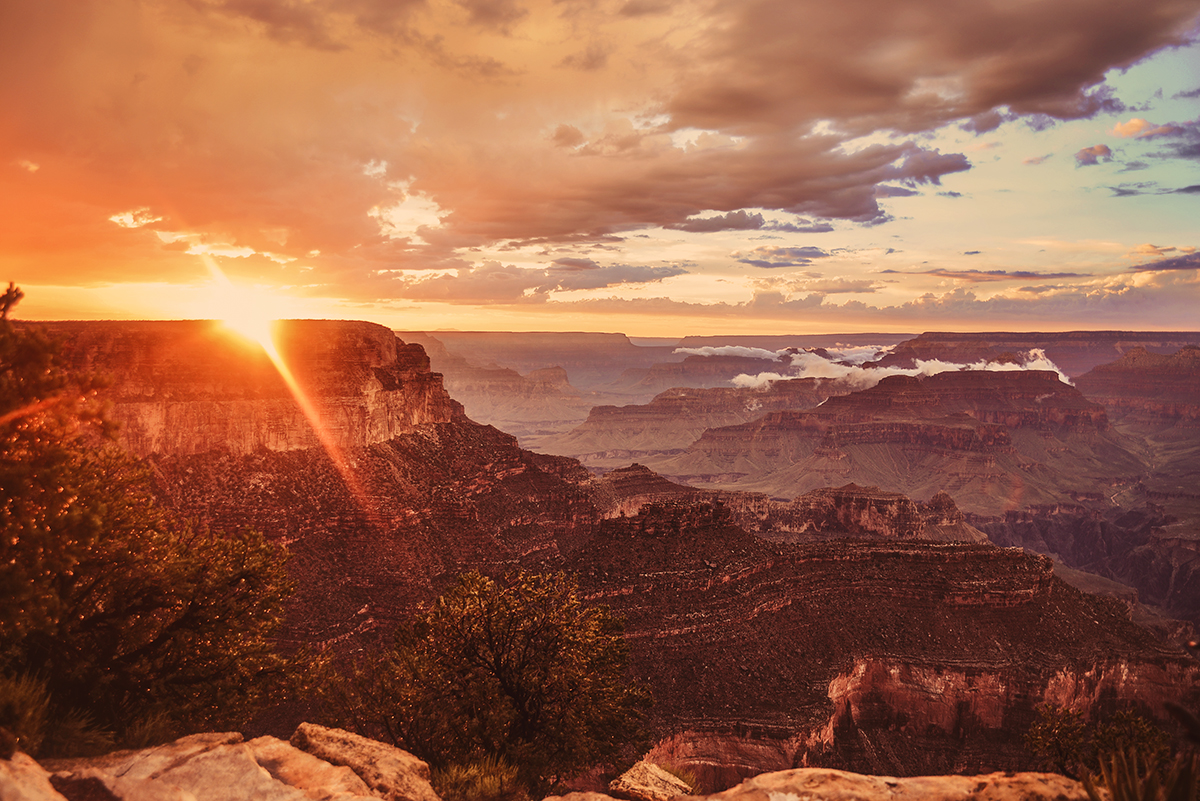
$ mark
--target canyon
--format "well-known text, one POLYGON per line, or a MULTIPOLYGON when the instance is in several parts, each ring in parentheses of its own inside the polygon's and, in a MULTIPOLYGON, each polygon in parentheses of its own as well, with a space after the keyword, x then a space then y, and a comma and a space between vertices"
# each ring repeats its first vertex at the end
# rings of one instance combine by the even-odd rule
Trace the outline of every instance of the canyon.
MULTIPOLYGON (((606 604, 625 618, 634 676, 652 687, 656 752, 694 767, 720 787, 761 771, 813 764, 900 775, 1024 767, 1031 759, 1019 739, 1042 701, 1100 716, 1123 706, 1159 716, 1163 700, 1197 702, 1196 662, 1132 621, 1125 600, 1083 593, 1057 578, 1051 559, 984 541, 1005 520, 1013 538, 1030 536, 1021 520, 1034 501, 1069 508, 1092 497, 1101 476, 1141 475, 1146 463, 1099 407, 1049 373, 1023 372, 887 378, 870 390, 824 397, 809 411, 773 411, 748 422, 708 429, 664 470, 649 462, 594 474, 576 459, 524 450, 513 435, 474 421, 446 389, 422 348, 375 324, 294 320, 279 327, 276 343, 310 407, 308 416, 267 356, 212 323, 55 323, 44 327, 64 339, 64 354, 74 369, 110 374, 107 397, 124 446, 147 460, 157 494, 180 515, 225 531, 250 526, 287 547, 296 587, 282 640, 287 647, 370 648, 463 571, 569 570, 590 602, 606 604), (789 476, 786 490, 741 491, 755 482, 712 480, 736 475, 789 476), (729 456, 736 441, 750 444, 750 455, 729 456), (702 487, 668 480, 680 474, 702 487)), ((1159 576, 1164 552, 1178 565, 1188 547, 1182 542, 1148 556, 1142 572, 1159 576)), ((801 382, 783 390, 816 398, 834 385, 801 382)), ((1114 524, 1148 527, 1127 544, 1141 548, 1158 517, 1114 524)), ((543 382, 568 394, 561 372, 543 382)), ((607 336, 603 354, 626 348, 607 336)))

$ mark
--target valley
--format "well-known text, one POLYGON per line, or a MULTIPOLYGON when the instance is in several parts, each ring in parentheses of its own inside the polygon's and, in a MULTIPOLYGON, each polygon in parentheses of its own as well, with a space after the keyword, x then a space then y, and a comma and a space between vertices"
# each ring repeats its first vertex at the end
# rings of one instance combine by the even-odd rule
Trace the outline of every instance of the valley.
MULTIPOLYGON (((654 754, 699 771, 712 786, 727 786, 762 771, 812 764, 893 775, 1020 769, 1031 763, 1020 739, 1043 702, 1097 716, 1127 707, 1160 717, 1164 700, 1199 702, 1197 663, 1176 645, 1200 618, 1200 556, 1190 479, 1197 467, 1192 350, 1157 357, 1141 350, 1066 385, 1052 369, 1019 369, 1021 357, 999 358, 1005 368, 865 375, 872 356, 889 358, 904 346, 838 342, 755 351, 759 344, 697 345, 713 352, 669 354, 609 336, 568 338, 541 363, 524 350, 506 364, 503 348, 468 338, 484 366, 427 339, 422 346, 369 323, 294 321, 280 328, 278 347, 305 399, 302 403, 264 355, 202 323, 49 323, 73 369, 110 374, 106 397, 123 446, 147 460, 157 494, 177 513, 220 531, 254 527, 288 548, 295 586, 283 634, 285 644, 335 649, 371 648, 467 569, 498 576, 517 569, 569 571, 589 602, 606 604, 625 619, 634 676, 653 690, 654 754), (538 452, 509 431, 475 420, 449 387, 457 387, 521 429, 538 452), (647 397, 617 392, 654 374, 694 381, 647 397), (758 386, 736 386, 747 370, 782 375, 758 386), (1156 365, 1153 382, 1129 379, 1148 358, 1156 365), (626 369, 646 370, 632 383, 620 384, 626 369), (823 376, 796 374, 820 362, 823 376)), ((978 354, 961 348, 931 358, 978 354)))

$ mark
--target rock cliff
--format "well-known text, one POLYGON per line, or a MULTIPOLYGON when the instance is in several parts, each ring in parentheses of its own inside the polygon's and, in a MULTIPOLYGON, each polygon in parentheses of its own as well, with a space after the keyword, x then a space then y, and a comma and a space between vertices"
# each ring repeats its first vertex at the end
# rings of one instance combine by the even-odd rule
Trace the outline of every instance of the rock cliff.
POLYGON ((1154 715, 1164 700, 1195 692, 1197 665, 1130 622, 1123 603, 1078 592, 1054 577, 1050 560, 1014 549, 962 543, 826 541, 801 544, 769 543, 744 533, 720 504, 647 506, 636 517, 614 518, 566 561, 589 597, 624 615, 636 673, 650 678, 659 728, 674 732, 659 741, 655 754, 700 772, 709 787, 724 787, 755 773, 804 765, 847 766, 895 775, 1019 768, 1029 763, 1020 741, 1039 703, 1050 702, 1095 714, 1109 704, 1132 705, 1154 715))
POLYGON ((1133 348, 1116 361, 1098 366, 1077 379, 1076 385, 1085 396, 1105 407, 1112 418, 1132 417, 1144 422, 1169 422, 1191 426, 1200 425, 1200 347, 1188 346, 1170 355, 1150 352, 1144 347, 1133 348))
POLYGON ((1115 484, 1136 482, 1146 465, 1127 439, 1112 430, 1103 409, 1048 372, 1026 371, 1003 372, 965 371, 919 378, 891 376, 870 389, 832 398, 808 412, 776 411, 750 423, 708 430, 681 455, 644 460, 655 471, 695 486, 758 491, 787 500, 814 488, 852 483, 877 486, 923 500, 946 490, 963 510, 992 515, 1031 505, 1069 502, 1081 496, 1100 496, 1115 484))
POLYGON ((440 340, 428 334, 404 334, 426 349, 433 369, 442 374, 446 389, 454 399, 462 403, 468 417, 517 436, 521 442, 567 431, 586 419, 590 408, 603 399, 592 392, 584 393, 571 385, 566 370, 559 366, 538 368, 523 375, 508 367, 478 365, 459 354, 450 352, 440 340))
MULTIPOLYGON (((242 456, 259 451, 292 451, 320 446, 318 435, 264 349, 213 321, 175 321, 171 322, 102 322, 41 324, 51 334, 64 339, 64 354, 74 370, 114 374, 116 381, 106 397, 111 403, 111 417, 121 425, 121 443, 140 456, 195 454, 217 449, 242 456)), ((289 366, 302 392, 308 397, 330 439, 340 448, 367 447, 428 424, 445 423, 462 417, 462 408, 446 394, 421 347, 402 343, 387 328, 369 323, 333 321, 280 321, 275 332, 279 353, 289 366)))
POLYGON ((591 409, 586 421, 566 434, 538 441, 537 451, 576 457, 588 467, 612 468, 649 455, 662 455, 681 450, 692 444, 705 430, 748 422, 772 411, 812 409, 831 396, 849 393, 850 387, 838 381, 814 379, 792 379, 774 382, 762 388, 713 387, 709 388, 679 387, 665 390, 646 405, 598 406, 591 409))
MULTIPOLYGON (((321 447, 301 447, 298 432, 276 449, 215 427, 163 434, 176 447, 145 447, 158 494, 183 515, 225 530, 252 525, 288 547, 297 588, 285 634, 287 641, 348 648, 386 635, 419 603, 429 601, 460 572, 475 568, 497 575, 518 567, 572 571, 591 601, 610 605, 627 619, 635 676, 653 686, 659 745, 725 782, 753 772, 805 762, 905 774, 1024 766, 1018 738, 1039 699, 1056 698, 1083 710, 1124 702, 1156 712, 1160 699, 1192 692, 1195 668, 1124 617, 1125 605, 1080 594, 1054 579, 1048 559, 982 545, 930 543, 910 537, 920 526, 957 526, 954 508, 940 497, 914 509, 896 495, 856 487, 818 494, 778 518, 801 528, 806 513, 815 542, 769 542, 740 528, 728 506, 639 468, 596 479, 575 460, 523 451, 512 436, 470 421, 446 394, 420 353, 372 325, 297 323, 280 349, 318 408, 357 410, 359 425, 346 427, 339 461, 321 447), (936 686, 961 710, 950 728, 936 686), (829 540, 838 525, 867 540, 829 540)), ((78 367, 113 373, 113 409, 145 403, 210 405, 238 420, 274 419, 273 403, 300 415, 267 361, 218 342, 210 324, 78 324, 68 348, 78 367)), ((1026 428, 964 416, 939 419, 938 427, 969 430, 979 449, 937 452, 1000 460, 1027 434, 1040 442, 1064 430, 1108 441, 1092 406, 1054 397, 1057 388, 1042 397, 1041 417, 1000 398, 984 408, 1026 428)), ((1035 403, 1051 385, 1035 376, 1023 391, 1035 403)), ((755 447, 792 448, 781 434, 755 447)), ((746 510, 769 508, 762 497, 748 499, 746 510)))
POLYGON ((1007 332, 972 333, 930 332, 898 344, 889 355, 874 364, 878 366, 913 367, 916 360, 939 360, 962 364, 996 360, 1005 355, 1026 352, 1035 348, 1044 350, 1047 357, 1069 376, 1079 376, 1100 365, 1121 357, 1125 352, 1139 347, 1157 353, 1172 353, 1183 346, 1200 344, 1200 332, 1077 331, 1056 333, 1042 332, 1017 333, 1007 332))

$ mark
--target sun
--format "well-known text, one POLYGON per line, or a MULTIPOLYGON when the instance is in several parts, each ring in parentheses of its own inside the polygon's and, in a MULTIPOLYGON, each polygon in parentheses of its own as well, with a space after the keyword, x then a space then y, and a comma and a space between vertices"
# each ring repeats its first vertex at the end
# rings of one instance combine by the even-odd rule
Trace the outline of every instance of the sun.
POLYGON ((222 298, 219 317, 225 326, 245 338, 257 343, 270 353, 275 349, 272 333, 275 321, 270 312, 270 304, 263 302, 262 293, 251 289, 228 287, 233 290, 222 298))
POLYGON ((261 288, 234 284, 209 256, 204 259, 214 279, 213 316, 221 321, 226 328, 259 345, 274 358, 277 354, 272 334, 277 315, 278 300, 272 292, 261 288))

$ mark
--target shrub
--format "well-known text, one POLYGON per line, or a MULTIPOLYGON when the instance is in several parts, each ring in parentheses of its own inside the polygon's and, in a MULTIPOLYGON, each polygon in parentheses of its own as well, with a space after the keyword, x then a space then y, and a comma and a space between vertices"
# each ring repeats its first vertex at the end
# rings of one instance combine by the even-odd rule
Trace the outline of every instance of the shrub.
POLYGON ((32 329, 15 327, 6 317, 21 295, 12 285, 0 300, 0 675, 15 683, 35 675, 49 696, 41 749, 46 756, 92 752, 127 740, 163 737, 239 719, 284 685, 290 673, 288 662, 274 652, 271 639, 289 589, 281 552, 252 531, 225 536, 191 528, 174 519, 154 501, 146 468, 110 443, 111 429, 95 400, 96 380, 67 374, 55 344, 32 329))
POLYGON ((360 662, 344 679, 334 701, 343 713, 340 723, 394 741, 442 770, 491 758, 516 767, 521 784, 537 798, 554 784, 596 764, 617 762, 647 745, 641 725, 650 702, 648 691, 625 680, 627 651, 620 622, 602 608, 585 606, 579 599, 575 582, 564 575, 519 574, 502 585, 478 573, 467 573, 429 609, 399 630, 395 645, 378 656, 360 662))

